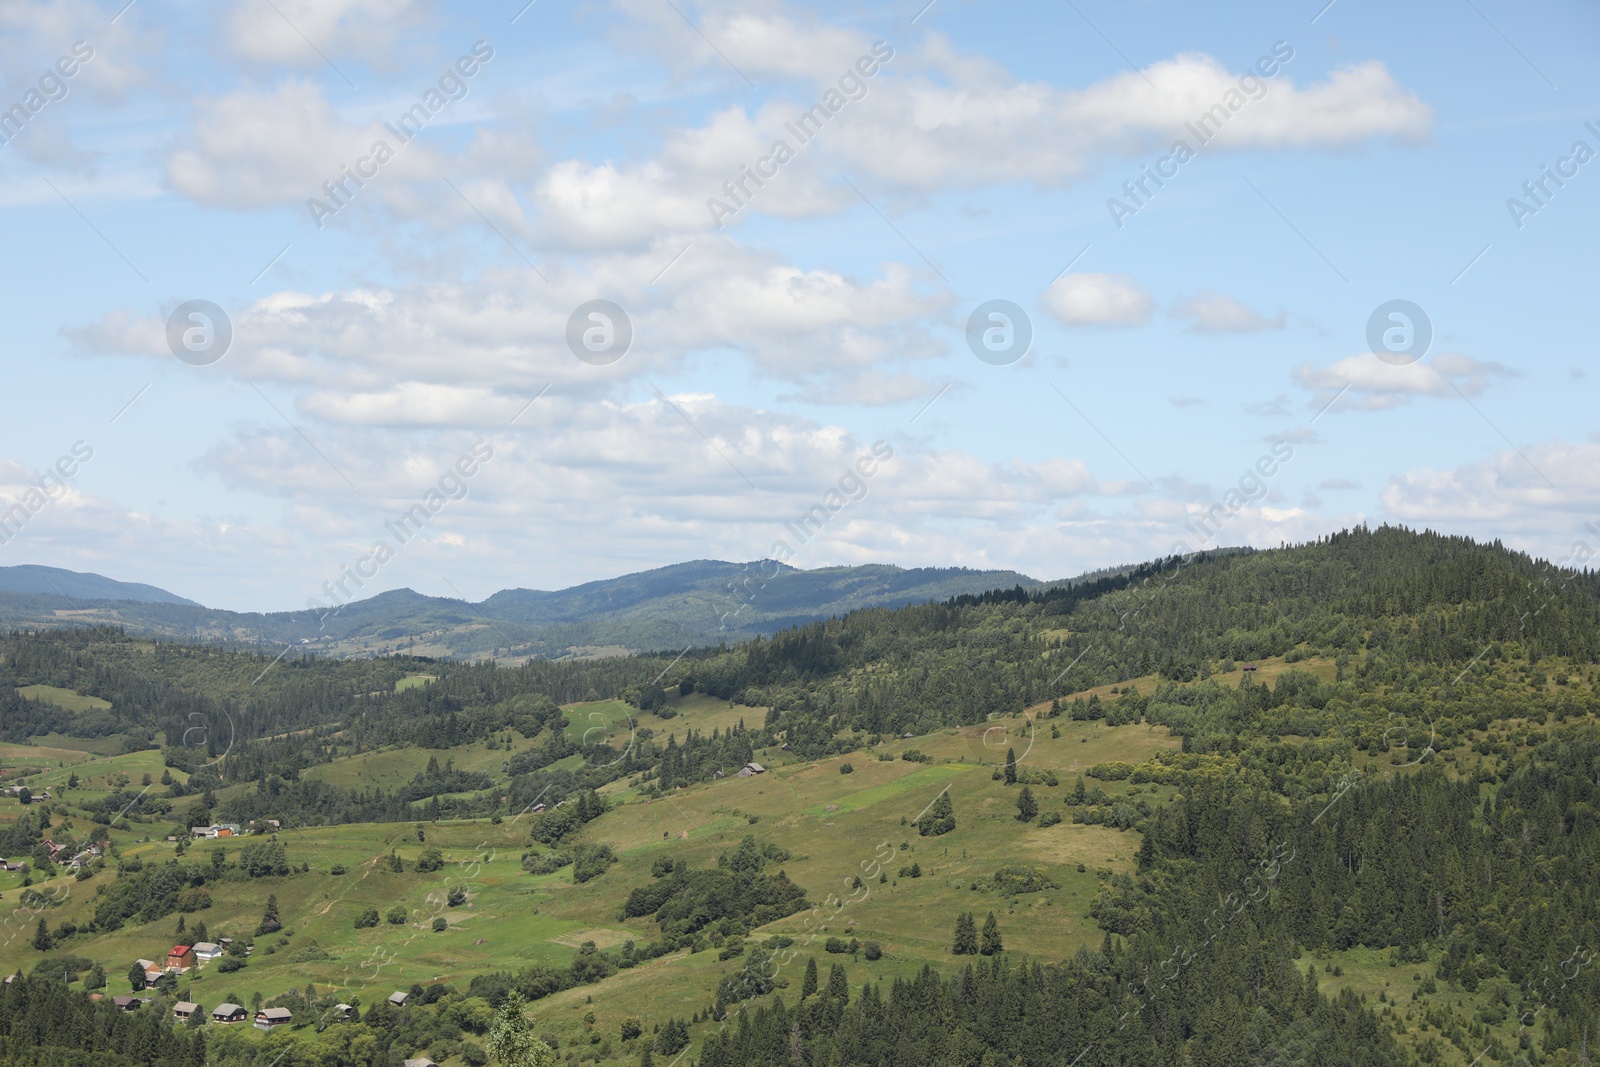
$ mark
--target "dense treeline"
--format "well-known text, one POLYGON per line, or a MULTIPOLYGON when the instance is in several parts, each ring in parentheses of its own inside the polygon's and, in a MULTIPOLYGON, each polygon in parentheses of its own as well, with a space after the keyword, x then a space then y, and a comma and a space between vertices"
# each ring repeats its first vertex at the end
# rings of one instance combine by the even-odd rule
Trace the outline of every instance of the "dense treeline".
POLYGON ((1347 992, 1330 999, 1318 993, 1314 977, 1302 978, 1283 944, 1240 945, 1228 966, 1207 968, 1211 986, 1176 990, 1143 1014, 1136 1009, 1136 989, 1126 976, 1129 956, 1117 950, 1082 954, 1064 965, 1014 964, 1001 954, 943 979, 927 967, 914 979, 896 979, 886 995, 870 982, 851 1000, 840 968, 817 995, 791 1008, 781 999, 735 1013, 732 1024, 708 1038, 699 1061, 701 1067, 722 1067, 799 1062, 827 1067, 1052 1067, 1190 1063, 1197 1067, 1234 1067, 1244 1064, 1398 1066, 1406 1060, 1376 1017, 1347 992))

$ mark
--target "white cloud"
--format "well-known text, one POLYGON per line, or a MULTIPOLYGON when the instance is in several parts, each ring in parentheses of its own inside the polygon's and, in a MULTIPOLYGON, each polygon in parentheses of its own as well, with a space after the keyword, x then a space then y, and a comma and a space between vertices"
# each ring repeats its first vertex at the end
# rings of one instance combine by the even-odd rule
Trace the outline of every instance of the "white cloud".
MULTIPOLYGON (((454 425, 494 421, 549 383, 558 391, 593 394, 642 375, 681 365, 692 352, 736 351, 766 376, 829 392, 841 403, 861 389, 860 403, 884 403, 909 389, 902 365, 942 353, 929 331, 953 298, 919 293, 910 270, 891 263, 877 278, 857 279, 826 269, 804 270, 725 240, 701 240, 653 287, 650 282, 681 248, 657 246, 646 254, 599 256, 583 272, 560 273, 550 285, 527 269, 491 270, 468 282, 416 283, 324 293, 278 292, 231 312, 236 341, 216 371, 253 382, 279 382, 305 392, 302 409, 323 419, 369 425, 454 425), (603 370, 577 360, 566 344, 566 324, 575 307, 601 294, 623 306, 634 324, 634 345, 620 362, 603 370)), ((70 335, 84 351, 168 359, 162 311, 155 314, 114 313, 70 335)))
POLYGON ((1401 521, 1418 524, 1468 524, 1485 531, 1538 533, 1546 546, 1561 544, 1566 531, 1600 514, 1600 444, 1549 441, 1521 449, 1499 452, 1487 459, 1446 469, 1417 468, 1392 477, 1381 497, 1390 514, 1401 521))
POLYGON ((1170 312, 1174 318, 1190 320, 1185 332, 1196 333, 1244 333, 1281 329, 1285 326, 1286 316, 1281 310, 1275 318, 1270 319, 1224 294, 1202 289, 1196 296, 1179 301, 1170 312))
POLYGON ((1047 309, 1066 326, 1136 326, 1148 322, 1155 305, 1148 291, 1124 274, 1072 273, 1061 277, 1046 290, 1042 297, 1047 309))
POLYGON ((1491 379, 1515 376, 1517 372, 1499 363, 1479 360, 1459 353, 1449 353, 1409 365, 1397 366, 1367 353, 1348 357, 1324 368, 1302 363, 1293 373, 1296 383, 1317 393, 1313 403, 1320 405, 1331 401, 1349 387, 1334 407, 1341 409, 1379 410, 1394 407, 1416 396, 1448 397, 1460 393, 1470 397, 1483 393, 1491 379))
POLYGON ((424 26, 432 16, 431 4, 414 0, 273 0, 272 4, 253 0, 238 0, 229 14, 226 28, 229 42, 237 54, 248 61, 306 68, 341 67, 351 57, 381 69, 394 65, 410 32, 424 26))

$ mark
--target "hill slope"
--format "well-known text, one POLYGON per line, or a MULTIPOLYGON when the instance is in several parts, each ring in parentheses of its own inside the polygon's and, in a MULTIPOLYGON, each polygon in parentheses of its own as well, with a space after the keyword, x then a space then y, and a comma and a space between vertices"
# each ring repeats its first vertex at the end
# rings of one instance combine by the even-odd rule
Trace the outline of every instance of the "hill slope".
POLYGON ((507 589, 477 603, 396 589, 324 612, 242 613, 204 607, 155 588, 44 567, 4 568, 0 580, 0 626, 119 625, 141 635, 277 646, 308 644, 328 655, 366 655, 406 651, 445 658, 553 656, 623 652, 730 643, 863 607, 894 607, 1011 586, 1038 587, 1039 581, 1013 571, 871 565, 800 570, 770 561, 745 564, 701 559, 555 591, 507 589))
POLYGON ((195 602, 150 585, 117 581, 97 574, 36 565, 0 566, 0 594, 18 594, 98 601, 129 601, 141 603, 175 604, 199 607, 195 602))

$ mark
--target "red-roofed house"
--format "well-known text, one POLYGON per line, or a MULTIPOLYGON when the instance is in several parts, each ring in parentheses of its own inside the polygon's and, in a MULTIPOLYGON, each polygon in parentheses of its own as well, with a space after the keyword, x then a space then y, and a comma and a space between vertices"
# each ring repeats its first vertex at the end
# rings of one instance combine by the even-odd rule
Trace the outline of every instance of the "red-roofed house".
POLYGON ((184 973, 193 966, 195 958, 191 947, 186 945, 177 945, 170 951, 164 968, 168 972, 184 973))

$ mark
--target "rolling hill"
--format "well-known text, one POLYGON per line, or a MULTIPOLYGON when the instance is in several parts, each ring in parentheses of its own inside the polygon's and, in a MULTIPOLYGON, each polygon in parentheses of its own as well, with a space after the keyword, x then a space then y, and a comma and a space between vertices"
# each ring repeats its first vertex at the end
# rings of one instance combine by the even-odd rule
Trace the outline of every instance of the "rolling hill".
POLYGON ((326 611, 247 613, 204 607, 154 587, 116 582, 99 576, 41 567, 17 567, 0 569, 0 626, 23 628, 81 625, 118 625, 143 636, 267 646, 308 645, 325 655, 344 656, 405 652, 442 658, 519 660, 528 656, 610 655, 647 650, 732 643, 864 607, 895 607, 1006 587, 1038 588, 1040 581, 1012 571, 866 565, 803 570, 768 561, 743 564, 702 559, 554 591, 507 588, 479 603, 424 595, 408 589, 389 591, 326 611))

